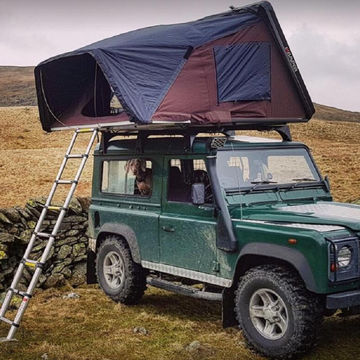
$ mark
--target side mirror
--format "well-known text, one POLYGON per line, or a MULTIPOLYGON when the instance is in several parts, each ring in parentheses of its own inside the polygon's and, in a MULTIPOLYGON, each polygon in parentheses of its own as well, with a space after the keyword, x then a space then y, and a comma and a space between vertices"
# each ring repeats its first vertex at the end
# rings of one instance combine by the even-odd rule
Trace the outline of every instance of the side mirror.
POLYGON ((192 203, 195 205, 201 205, 205 203, 205 185, 202 183, 193 183, 191 189, 191 195, 192 203))

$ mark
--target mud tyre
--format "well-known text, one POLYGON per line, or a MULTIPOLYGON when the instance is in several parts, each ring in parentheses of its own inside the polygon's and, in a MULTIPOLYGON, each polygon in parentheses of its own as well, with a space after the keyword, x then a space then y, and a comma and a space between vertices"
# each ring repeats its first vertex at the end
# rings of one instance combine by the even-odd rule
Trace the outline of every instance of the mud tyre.
POLYGON ((288 359, 307 352, 314 346, 317 339, 318 328, 322 320, 323 309, 320 299, 306 289, 303 282, 295 271, 289 268, 271 265, 265 265, 251 269, 240 279, 235 295, 235 310, 236 316, 248 346, 260 354, 269 358, 288 359))
POLYGON ((140 264, 135 263, 132 258, 131 253, 126 241, 116 236, 107 236, 101 244, 97 252, 96 263, 96 273, 98 282, 103 291, 113 300, 128 305, 133 305, 138 303, 142 297, 146 289, 146 273, 140 264))

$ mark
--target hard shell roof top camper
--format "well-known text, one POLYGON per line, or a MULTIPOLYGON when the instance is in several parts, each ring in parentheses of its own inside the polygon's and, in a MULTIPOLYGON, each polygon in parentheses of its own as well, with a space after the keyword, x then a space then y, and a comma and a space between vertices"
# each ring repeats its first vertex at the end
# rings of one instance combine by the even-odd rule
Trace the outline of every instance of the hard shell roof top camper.
POLYGON ((150 124, 164 127, 179 124, 212 126, 229 124, 272 125, 309 121, 314 112, 314 108, 294 59, 270 3, 262 2, 228 11, 188 23, 148 27, 112 37, 44 61, 35 68, 36 84, 41 123, 45 131, 84 127, 116 128, 148 128, 150 124), (114 97, 120 104, 117 111, 112 110, 111 101, 114 97))

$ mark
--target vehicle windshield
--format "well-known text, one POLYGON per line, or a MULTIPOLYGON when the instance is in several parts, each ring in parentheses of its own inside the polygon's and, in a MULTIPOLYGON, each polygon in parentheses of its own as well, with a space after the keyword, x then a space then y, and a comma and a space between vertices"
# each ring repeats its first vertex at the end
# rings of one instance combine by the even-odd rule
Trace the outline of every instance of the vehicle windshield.
POLYGON ((217 171, 221 186, 226 190, 236 190, 248 188, 253 189, 262 185, 267 186, 272 185, 276 186, 283 185, 289 185, 289 187, 296 187, 306 183, 317 182, 321 180, 318 172, 315 167, 309 154, 306 149, 302 148, 270 149, 262 148, 264 149, 222 151, 218 151, 217 158, 217 171))

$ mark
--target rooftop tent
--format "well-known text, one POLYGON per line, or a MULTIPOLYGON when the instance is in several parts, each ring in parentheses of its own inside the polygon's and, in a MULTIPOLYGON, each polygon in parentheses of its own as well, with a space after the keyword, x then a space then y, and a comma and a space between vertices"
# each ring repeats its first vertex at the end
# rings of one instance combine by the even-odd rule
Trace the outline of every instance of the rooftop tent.
POLYGON ((54 57, 39 64, 35 69, 35 75, 40 119, 43 129, 47 131, 87 126, 116 127, 181 123, 200 125, 247 123, 277 124, 310 120, 314 109, 294 59, 271 6, 267 1, 236 9, 188 23, 156 26, 133 31, 103 40, 77 50, 54 57), (117 108, 112 107, 114 99, 119 101, 117 108))

